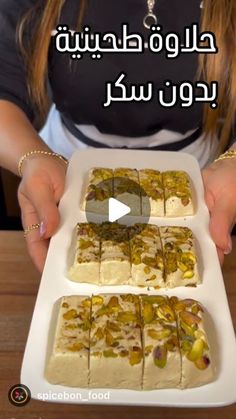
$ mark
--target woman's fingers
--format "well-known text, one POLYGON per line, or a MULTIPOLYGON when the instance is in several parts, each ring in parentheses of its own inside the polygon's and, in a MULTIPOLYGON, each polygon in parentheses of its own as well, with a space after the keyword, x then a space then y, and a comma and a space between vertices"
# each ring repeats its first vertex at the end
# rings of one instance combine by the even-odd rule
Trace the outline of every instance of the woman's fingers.
POLYGON ((42 239, 40 235, 40 228, 31 230, 31 226, 39 224, 40 226, 38 215, 34 207, 30 201, 23 195, 19 193, 19 201, 22 213, 22 223, 24 230, 29 229, 25 237, 29 253, 37 268, 42 273, 46 258, 49 242, 50 240, 42 239))
POLYGON ((59 224, 60 219, 57 205, 56 200, 54 196, 54 192, 51 187, 51 185, 47 183, 39 183, 36 185, 32 183, 27 185, 26 190, 27 196, 29 196, 33 206, 37 213, 38 219, 41 226, 40 232, 42 237, 46 238, 50 238, 55 232, 59 224))
POLYGON ((18 190, 18 197, 22 215, 22 221, 24 229, 27 230, 26 239, 30 255, 38 269, 42 272, 45 262, 50 238, 56 231, 58 227, 60 219, 59 213, 57 205, 64 191, 66 169, 65 165, 56 159, 51 157, 43 157, 39 156, 36 158, 28 159, 24 165, 23 177, 18 190), (32 231, 31 226, 37 224, 41 227, 32 231))
POLYGON ((235 214, 235 210, 231 203, 221 199, 216 201, 214 206, 211 212, 210 225, 210 229, 211 235, 217 247, 225 254, 229 254, 232 250, 232 245, 231 236, 230 236, 234 222, 235 214))
POLYGON ((210 222, 209 227, 211 235, 216 245, 219 257, 221 263, 223 263, 224 255, 229 254, 232 250, 231 232, 235 223, 236 215, 236 180, 235 182, 236 169, 235 162, 227 161, 221 161, 223 162, 214 163, 208 168, 204 169, 202 172, 205 189, 205 200, 210 213, 210 222))
POLYGON ((220 249, 217 247, 218 258, 219 258, 220 264, 222 267, 224 260, 224 252, 220 249))
POLYGON ((59 222, 59 213, 54 195, 54 192, 49 182, 48 183, 33 181, 31 182, 20 184, 18 196, 22 214, 22 223, 25 230, 35 224, 40 224, 40 229, 29 231, 26 237, 27 244, 29 253, 39 271, 42 272, 45 262, 47 254, 49 242, 49 239, 57 229, 59 222))

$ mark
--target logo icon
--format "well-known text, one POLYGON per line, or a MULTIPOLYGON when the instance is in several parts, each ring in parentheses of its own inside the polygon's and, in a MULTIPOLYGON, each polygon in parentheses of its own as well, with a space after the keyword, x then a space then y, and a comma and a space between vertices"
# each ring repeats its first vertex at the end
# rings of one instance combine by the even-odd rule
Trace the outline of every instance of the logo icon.
POLYGON ((13 386, 9 389, 8 396, 10 403, 14 405, 19 407, 24 406, 29 402, 31 398, 31 394, 30 389, 26 386, 22 384, 17 384, 13 386))

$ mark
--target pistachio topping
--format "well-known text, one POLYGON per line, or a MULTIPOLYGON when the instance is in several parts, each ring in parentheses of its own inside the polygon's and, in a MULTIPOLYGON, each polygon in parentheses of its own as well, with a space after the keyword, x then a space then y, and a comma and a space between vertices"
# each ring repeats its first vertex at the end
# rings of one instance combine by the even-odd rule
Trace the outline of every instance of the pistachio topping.
POLYGON ((102 305, 104 301, 103 297, 98 295, 94 296, 92 296, 92 305, 102 305))
POLYGON ((192 313, 188 311, 182 311, 179 313, 180 319, 182 319, 187 325, 191 326, 195 324, 198 324, 201 320, 201 318, 195 314, 192 313))
POLYGON ((115 350, 111 349, 107 349, 109 350, 104 350, 103 353, 104 357, 108 358, 111 357, 109 358, 114 358, 118 357, 118 354, 113 351, 115 350))
POLYGON ((209 368, 210 362, 210 360, 208 356, 206 355, 204 355, 202 356, 195 361, 195 365, 198 369, 203 370, 205 370, 208 366, 209 368))
POLYGON ((146 301, 144 301, 143 306, 143 318, 144 324, 150 323, 154 318, 154 310, 152 304, 146 301))
POLYGON ((165 329, 159 330, 152 329, 148 330, 148 336, 149 336, 153 339, 157 340, 161 340, 165 338, 170 336, 171 334, 171 330, 167 328, 163 328, 165 329))
POLYGON ((181 199, 182 204, 185 206, 190 202, 191 196, 190 182, 187 173, 183 171, 167 171, 163 173, 163 181, 165 192, 165 199, 167 199, 173 196, 176 196, 181 199))
POLYGON ((167 360, 167 349, 166 345, 158 345, 154 348, 153 353, 153 357, 155 366, 160 367, 158 368, 163 368, 166 366, 167 360))
POLYGON ((129 353, 129 351, 124 349, 122 349, 119 353, 120 356, 123 357, 128 357, 129 353))
POLYGON ((191 361, 195 361, 200 358, 203 354, 204 346, 204 341, 201 339, 196 339, 193 344, 190 351, 187 354, 187 358, 191 361))
POLYGON ((67 320, 70 320, 75 318, 78 317, 78 314, 76 310, 74 309, 72 309, 68 311, 63 314, 63 318, 67 320))
POLYGON ((137 346, 133 346, 131 350, 130 349, 129 360, 130 365, 132 365, 139 364, 142 360, 142 350, 141 348, 137 346))
POLYGON ((172 297, 170 301, 176 313, 177 317, 177 321, 179 334, 181 353, 200 370, 204 370, 210 365, 209 350, 209 346, 207 341, 206 334, 203 328, 202 317, 203 309, 200 304, 196 301, 192 299, 186 299, 179 301, 176 297, 172 297))
POLYGON ((80 351, 81 350, 85 348, 84 344, 81 342, 76 342, 74 343, 70 346, 67 347, 68 350, 74 352, 80 351))
POLYGON ((101 378, 101 387, 103 378, 101 372, 109 368, 106 378, 110 376, 111 384, 113 383, 113 375, 119 374, 119 382, 123 383, 136 376, 137 383, 144 389, 153 388, 160 388, 158 383, 176 383, 172 386, 190 387, 191 380, 202 383, 209 382, 213 370, 208 339, 204 324, 204 309, 198 301, 190 298, 180 299, 175 296, 170 297, 163 295, 149 294, 137 295, 128 293, 126 294, 102 294, 90 296, 71 296, 62 298, 56 330, 56 338, 53 347, 54 354, 53 363, 59 361, 57 371, 63 370, 65 364, 68 360, 82 366, 89 375, 90 384, 101 378))

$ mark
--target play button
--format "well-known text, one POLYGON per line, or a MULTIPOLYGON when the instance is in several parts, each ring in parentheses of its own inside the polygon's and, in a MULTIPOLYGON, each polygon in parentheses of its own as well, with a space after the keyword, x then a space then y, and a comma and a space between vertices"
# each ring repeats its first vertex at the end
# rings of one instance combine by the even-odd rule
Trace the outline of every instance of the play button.
MULTIPOLYGON (((125 225, 131 225, 137 223, 141 223, 139 228, 143 229, 147 223, 148 225, 150 214, 150 204, 146 193, 137 182, 135 182, 126 177, 115 177, 112 179, 108 179, 92 185, 86 197, 85 208, 86 221, 92 224, 97 232, 103 240, 107 236, 109 228, 109 223, 111 223, 111 239, 118 242, 123 238, 112 234, 113 228, 113 224, 117 223, 125 225), (96 225, 106 222, 105 232, 96 225), (141 209, 143 203, 145 206, 145 214, 142 214, 141 209)), ((130 238, 137 233, 137 229, 132 229, 129 234, 130 238)))
POLYGON ((109 209, 108 212, 108 216, 109 222, 114 222, 118 220, 124 216, 130 213, 131 211, 130 207, 126 205, 114 198, 110 198, 109 201, 108 205, 109 209))

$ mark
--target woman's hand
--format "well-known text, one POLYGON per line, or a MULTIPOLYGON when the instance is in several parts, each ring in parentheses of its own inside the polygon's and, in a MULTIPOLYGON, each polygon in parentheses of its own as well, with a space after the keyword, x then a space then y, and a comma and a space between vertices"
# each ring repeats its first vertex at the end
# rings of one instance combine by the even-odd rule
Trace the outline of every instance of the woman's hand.
POLYGON ((205 189, 205 197, 206 203, 210 212, 210 232, 217 247, 219 257, 221 264, 223 264, 224 256, 230 253, 232 249, 231 232, 236 220, 236 158, 229 159, 226 159, 215 162, 202 171, 203 178, 205 189))
POLYGON ((31 231, 26 235, 26 239, 29 253, 39 271, 42 272, 46 258, 50 238, 55 232, 59 223, 59 213, 57 205, 63 193, 64 189, 66 169, 65 163, 51 156, 33 156, 24 161, 23 172, 23 176, 18 191, 18 198, 21 210, 23 228, 25 229, 33 224, 40 224, 40 229, 31 231))

